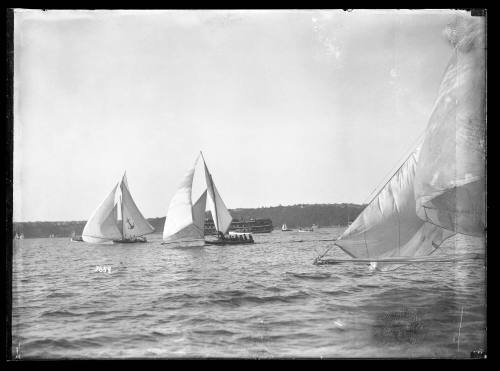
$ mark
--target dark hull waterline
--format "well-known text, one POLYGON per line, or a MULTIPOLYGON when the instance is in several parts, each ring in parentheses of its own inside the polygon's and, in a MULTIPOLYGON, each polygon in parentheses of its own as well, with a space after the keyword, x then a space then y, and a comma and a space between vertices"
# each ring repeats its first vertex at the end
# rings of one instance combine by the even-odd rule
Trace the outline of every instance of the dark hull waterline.
POLYGON ((113 240, 113 243, 125 244, 130 243, 145 243, 148 241, 145 239, 143 240, 113 240))
POLYGON ((206 239, 205 244, 212 245, 233 245, 248 244, 252 244, 255 242, 251 240, 207 240, 206 239))

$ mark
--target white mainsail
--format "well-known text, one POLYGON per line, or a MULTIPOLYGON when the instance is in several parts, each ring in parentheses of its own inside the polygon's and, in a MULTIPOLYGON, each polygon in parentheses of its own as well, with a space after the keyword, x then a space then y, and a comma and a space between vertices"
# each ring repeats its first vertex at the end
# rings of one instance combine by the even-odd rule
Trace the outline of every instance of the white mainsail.
POLYGON ((484 168, 485 164, 484 69, 484 21, 480 19, 458 24, 459 31, 454 55, 445 73, 437 100, 422 142, 357 218, 335 243, 352 257, 362 259, 413 258, 433 254, 444 240, 458 233, 480 236, 484 235, 485 219, 485 189, 484 168))
POLYGON ((121 233, 116 224, 116 210, 117 206, 114 201, 115 197, 115 193, 118 185, 117 183, 111 192, 97 208, 87 222, 82 233, 82 238, 85 242, 94 243, 99 243, 108 242, 122 237, 121 233))
POLYGON ((170 203, 164 226, 163 235, 163 241, 200 240, 204 238, 204 216, 206 204, 206 190, 200 197, 194 206, 192 203, 192 187, 194 174, 199 157, 198 156, 192 168, 187 172, 170 203))
POLYGON ((214 183, 211 175, 203 158, 205 172, 205 176, 207 185, 207 190, 212 202, 210 204, 210 210, 214 221, 214 225, 216 230, 225 234, 229 230, 232 221, 232 217, 224 203, 214 183))
POLYGON ((434 226, 421 220, 416 214, 413 184, 419 151, 418 147, 409 157, 370 203, 335 243, 351 256, 357 258, 369 258, 378 259, 390 257, 416 257, 430 254, 447 238, 454 234, 445 232, 442 228, 434 226))
POLYGON ((417 202, 417 212, 420 218, 452 231, 475 236, 483 236, 485 229, 485 132, 486 128, 485 109, 485 94, 486 90, 484 17, 473 17, 469 19, 461 19, 454 27, 450 40, 455 46, 454 53, 447 67, 432 114, 430 118, 416 171, 415 188, 415 195, 417 202))
POLYGON ((154 229, 144 217, 136 205, 129 191, 126 176, 124 173, 120 186, 122 197, 121 211, 123 227, 122 231, 124 239, 131 239, 155 232, 154 229))

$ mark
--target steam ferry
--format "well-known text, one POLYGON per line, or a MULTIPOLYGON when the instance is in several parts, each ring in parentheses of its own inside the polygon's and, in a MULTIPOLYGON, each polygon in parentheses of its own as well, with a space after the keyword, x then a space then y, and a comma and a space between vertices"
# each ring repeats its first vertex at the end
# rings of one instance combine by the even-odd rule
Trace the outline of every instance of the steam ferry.
MULTIPOLYGON (((253 233, 268 233, 272 232, 274 228, 271 219, 254 219, 252 218, 247 221, 242 219, 233 219, 229 231, 236 232, 244 233, 248 232, 253 233)), ((204 231, 205 235, 215 235, 216 232, 212 218, 205 218, 204 231)))

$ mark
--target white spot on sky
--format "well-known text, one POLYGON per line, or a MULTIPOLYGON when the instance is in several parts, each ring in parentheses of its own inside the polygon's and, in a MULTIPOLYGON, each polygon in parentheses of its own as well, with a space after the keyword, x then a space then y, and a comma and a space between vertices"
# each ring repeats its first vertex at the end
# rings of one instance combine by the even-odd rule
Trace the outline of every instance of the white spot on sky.
POLYGON ((433 187, 436 184, 439 176, 439 172, 436 172, 433 176, 431 181, 430 183, 433 187))

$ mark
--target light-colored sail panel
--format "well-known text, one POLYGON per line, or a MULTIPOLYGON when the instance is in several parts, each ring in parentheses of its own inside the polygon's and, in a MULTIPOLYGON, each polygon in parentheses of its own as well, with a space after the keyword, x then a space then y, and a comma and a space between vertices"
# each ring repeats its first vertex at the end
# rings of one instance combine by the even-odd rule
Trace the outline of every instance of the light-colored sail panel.
POLYGON ((205 163, 205 171, 208 195, 210 196, 211 202, 209 205, 213 220, 214 220, 214 225, 216 230, 225 233, 229 230, 232 221, 232 217, 224 203, 213 181, 212 177, 205 163))
POLYGON ((193 222, 176 231, 176 232, 163 237, 164 242, 189 242, 200 241, 204 240, 204 220, 206 197, 206 192, 204 192, 199 199, 192 208, 194 218, 193 222))
POLYGON ((214 189, 215 202, 217 210, 218 230, 223 233, 227 233, 231 225, 232 221, 232 217, 229 211, 225 205, 217 189, 214 184, 214 189))
POLYGON ((174 234, 163 238, 163 241, 168 242, 175 242, 190 241, 203 240, 204 236, 196 226, 193 223, 189 225, 178 231, 174 234))
MULTIPOLYGON (((438 250, 438 249, 445 240, 455 235, 455 233, 429 223, 424 223, 409 241, 403 246, 401 246, 399 250, 394 250, 380 256, 380 258, 392 258, 390 257, 407 258, 412 259, 431 255, 438 250)), ((377 262, 377 269, 384 271, 393 270, 399 268, 400 264, 383 263, 377 262)))
POLYGON ((413 191, 413 182, 419 149, 417 148, 371 202, 341 236, 335 243, 350 255, 359 258, 377 258, 391 253, 400 254, 402 247, 412 239, 424 223, 415 213, 415 201, 413 191))
POLYGON ((415 194, 417 202, 417 212, 420 218, 447 229, 461 233, 476 236, 484 236, 485 224, 485 206, 486 202, 485 183, 485 62, 484 17, 473 17, 474 19, 462 19, 457 22, 453 35, 455 47, 454 53, 449 63, 440 87, 439 94, 429 121, 417 168, 415 183, 415 194))
POLYGON ((192 206, 193 217, 194 221, 181 229, 172 234, 165 236, 163 236, 163 240, 167 242, 180 242, 178 243, 203 241, 205 235, 204 231, 205 213, 205 206, 207 198, 207 193, 205 190, 196 203, 192 206))
POLYGON ((217 211, 215 204, 214 186, 211 174, 209 172, 205 162, 203 161, 204 162, 204 166, 205 176, 207 188, 207 192, 209 196, 208 209, 210 210, 212 218, 214 222, 214 226, 217 231, 219 230, 218 224, 217 211))
POLYGON ((116 205, 114 201, 115 197, 115 193, 118 185, 115 185, 112 191, 98 207, 94 212, 87 222, 82 233, 82 239, 86 242, 95 243, 99 243, 121 238, 122 236, 116 225, 116 205))
POLYGON ((205 190, 193 206, 192 210, 193 214, 193 222, 194 226, 201 232, 202 239, 204 235, 205 213, 206 207, 207 191, 205 190))
POLYGON ((193 223, 192 203, 191 199, 192 191, 192 185, 195 168, 194 165, 186 174, 183 179, 169 205, 164 226, 163 235, 163 239, 166 240, 193 223))
POLYGON ((122 207, 123 229, 123 238, 132 238, 141 236, 155 232, 154 229, 150 224, 144 217, 136 205, 124 181, 120 184, 122 195, 122 207))

